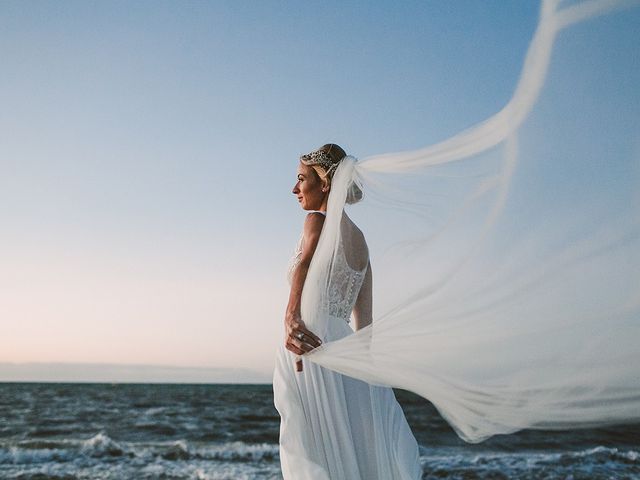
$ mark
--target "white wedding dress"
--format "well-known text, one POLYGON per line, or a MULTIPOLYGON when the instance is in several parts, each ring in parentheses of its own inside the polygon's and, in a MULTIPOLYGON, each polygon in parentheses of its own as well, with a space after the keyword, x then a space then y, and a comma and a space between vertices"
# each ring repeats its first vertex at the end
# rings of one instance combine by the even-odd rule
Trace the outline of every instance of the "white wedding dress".
MULTIPOLYGON (((307 480, 413 480, 421 478, 418 445, 391 388, 373 385, 335 372, 303 359, 303 372, 296 372, 295 366, 296 356, 282 345, 277 350, 273 384, 275 405, 281 417, 280 434, 280 460, 284 479, 307 480)), ((348 322, 367 270, 356 270, 349 266, 344 255, 344 250, 341 246, 337 251, 341 256, 333 275, 339 288, 332 289, 326 332, 322 337, 324 343, 342 338, 354 333, 348 322)), ((289 266, 289 283, 299 260, 304 240, 301 236, 289 266)))

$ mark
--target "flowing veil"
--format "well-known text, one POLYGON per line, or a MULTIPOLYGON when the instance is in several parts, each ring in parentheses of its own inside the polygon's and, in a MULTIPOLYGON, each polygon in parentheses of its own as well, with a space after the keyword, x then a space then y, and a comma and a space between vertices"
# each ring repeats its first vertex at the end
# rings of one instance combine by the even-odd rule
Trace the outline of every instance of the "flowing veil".
POLYGON ((561 429, 640 421, 640 62, 637 52, 633 59, 603 50, 598 42, 605 22, 609 33, 629 13, 638 14, 639 1, 594 0, 578 2, 544 1, 516 90, 504 108, 485 121, 438 144, 415 151, 378 155, 359 160, 346 156, 334 174, 325 223, 302 293, 302 318, 310 329, 321 336, 326 327, 327 303, 335 283, 332 273, 340 261, 341 221, 349 188, 355 183, 364 191, 364 201, 347 210, 367 236, 374 275, 374 323, 340 340, 326 343, 306 355, 304 359, 367 382, 410 390, 430 400, 463 440, 476 443, 493 435, 528 428, 561 429))

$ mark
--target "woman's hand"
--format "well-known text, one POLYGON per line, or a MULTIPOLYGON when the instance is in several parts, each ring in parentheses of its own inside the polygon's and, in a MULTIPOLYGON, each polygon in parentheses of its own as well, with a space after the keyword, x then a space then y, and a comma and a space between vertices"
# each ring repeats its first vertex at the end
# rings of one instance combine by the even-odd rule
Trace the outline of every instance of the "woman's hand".
MULTIPOLYGON (((312 350, 321 345, 322 341, 314 333, 307 329, 299 314, 288 314, 285 318, 285 347, 297 355, 302 355, 312 350)), ((302 372, 302 361, 301 359, 296 362, 296 371, 302 372)))

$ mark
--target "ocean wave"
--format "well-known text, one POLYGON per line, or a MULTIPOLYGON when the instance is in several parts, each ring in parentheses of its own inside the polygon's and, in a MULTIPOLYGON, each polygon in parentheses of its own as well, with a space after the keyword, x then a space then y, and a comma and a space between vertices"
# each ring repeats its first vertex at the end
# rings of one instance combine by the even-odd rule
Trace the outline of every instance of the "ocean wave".
MULTIPOLYGON (((183 472, 174 478, 206 479, 229 478, 245 478, 243 472, 278 471, 278 445, 273 443, 246 443, 241 441, 213 443, 182 440, 167 442, 126 442, 113 439, 103 431, 85 439, 0 441, 0 471, 48 473, 62 476, 80 471, 93 472, 107 468, 112 474, 109 478, 130 478, 123 473, 142 468, 145 475, 136 478, 154 478, 168 472, 183 472), (220 471, 233 472, 235 476, 217 477, 220 471)), ((426 479, 452 479, 475 478, 482 479, 515 478, 579 478, 600 479, 628 477, 640 472, 640 451, 598 446, 593 448, 573 451, 520 451, 502 452, 498 451, 472 452, 465 448, 449 449, 420 449, 426 479)), ((50 477, 32 477, 41 479, 50 477)))
POLYGON ((612 448, 601 446, 597 446, 597 447, 581 451, 562 454, 560 460, 579 461, 583 461, 586 459, 587 461, 608 462, 621 462, 629 464, 635 464, 640 465, 640 452, 633 450, 629 450, 625 451, 617 448, 612 448))
POLYGON ((123 447, 105 434, 101 432, 93 437, 83 442, 82 442, 80 450, 82 454, 94 457, 115 457, 122 456, 125 452, 125 448, 123 447))
POLYGON ((250 461, 254 462, 263 461, 272 461, 277 459, 279 454, 279 445, 265 443, 257 444, 249 444, 244 442, 236 441, 215 446, 208 446, 198 450, 198 455, 204 459, 211 459, 227 461, 236 461, 245 462, 250 461))
POLYGON ((56 462, 61 463, 86 459, 105 459, 123 457, 151 460, 155 458, 171 461, 200 460, 232 462, 254 462, 273 461, 278 458, 278 445, 265 443, 251 444, 239 441, 209 444, 195 444, 182 440, 171 442, 116 442, 105 433, 101 432, 88 439, 82 440, 72 439, 39 441, 31 440, 12 442, 0 442, 0 464, 32 464, 56 462))
POLYGON ((640 473, 640 452, 602 446, 582 450, 559 452, 536 452, 526 451, 498 452, 492 451, 470 454, 463 448, 443 451, 421 449, 421 460, 425 474, 424 479, 444 478, 449 479, 475 478, 479 479, 520 478, 589 478, 589 480, 618 478, 618 472, 623 477, 631 473, 640 473))

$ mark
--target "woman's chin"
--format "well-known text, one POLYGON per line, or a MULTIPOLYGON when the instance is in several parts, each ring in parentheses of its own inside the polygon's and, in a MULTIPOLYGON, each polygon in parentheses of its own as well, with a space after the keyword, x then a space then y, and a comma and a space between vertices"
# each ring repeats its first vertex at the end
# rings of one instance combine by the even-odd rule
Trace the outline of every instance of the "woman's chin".
POLYGON ((300 202, 300 205, 303 210, 308 211, 315 211, 319 210, 320 207, 318 205, 315 209, 313 205, 310 205, 303 202, 300 202))

